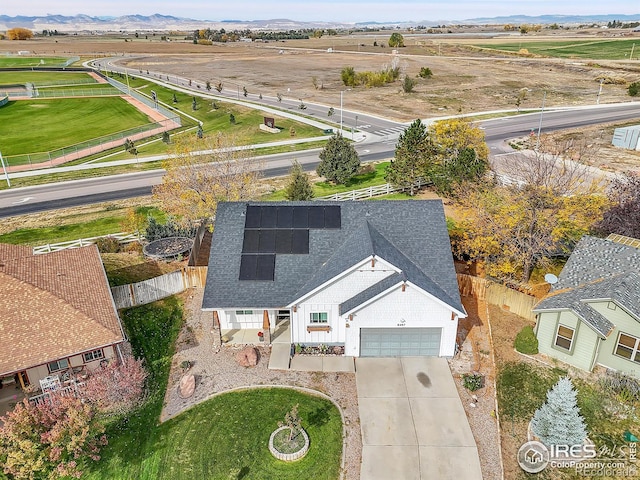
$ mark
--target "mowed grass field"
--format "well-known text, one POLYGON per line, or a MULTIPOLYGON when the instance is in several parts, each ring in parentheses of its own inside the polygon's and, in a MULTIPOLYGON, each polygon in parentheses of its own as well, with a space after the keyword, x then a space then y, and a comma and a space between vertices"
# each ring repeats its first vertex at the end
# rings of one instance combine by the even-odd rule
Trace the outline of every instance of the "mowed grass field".
POLYGON ((60 66, 66 63, 70 59, 66 57, 45 57, 23 56, 2 56, 0 59, 0 68, 30 67, 41 66, 60 66))
POLYGON ((633 55, 634 60, 640 58, 640 39, 627 39, 623 40, 611 39, 602 40, 598 39, 588 40, 577 40, 549 41, 527 41, 504 43, 474 44, 474 46, 487 49, 518 52, 525 48, 529 53, 551 57, 570 58, 601 59, 620 60, 629 58, 634 44, 636 45, 633 55))
POLYGON ((89 97, 87 98, 69 98, 59 99, 11 101, 0 109, 0 138, 2 138, 2 152, 5 157, 16 155, 49 151, 72 145, 98 137, 111 134, 150 123, 148 117, 120 97, 89 97))
POLYGON ((97 83, 95 79, 86 73, 78 72, 43 72, 21 71, 4 71, 0 70, 0 85, 33 83, 38 86, 65 84, 90 83, 97 83))

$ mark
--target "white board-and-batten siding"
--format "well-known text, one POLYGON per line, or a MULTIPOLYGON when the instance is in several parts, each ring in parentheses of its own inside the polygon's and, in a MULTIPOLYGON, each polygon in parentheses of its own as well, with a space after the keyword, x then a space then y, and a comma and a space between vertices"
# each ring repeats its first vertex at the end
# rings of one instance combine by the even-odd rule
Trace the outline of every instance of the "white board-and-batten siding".
POLYGON ((349 326, 346 330, 345 355, 360 356, 360 328, 442 328, 441 342, 439 356, 454 356, 458 321, 457 316, 453 315, 451 309, 416 287, 407 284, 403 292, 400 285, 359 310, 354 311, 352 320, 345 319, 349 326))
MULTIPOLYGON (((239 308, 231 310, 217 310, 220 323, 222 329, 263 329, 263 315, 264 309, 248 308, 239 308), (252 311, 252 314, 236 314, 240 311, 252 311)), ((271 327, 274 327, 275 323, 275 310, 266 310, 268 311, 271 327)))

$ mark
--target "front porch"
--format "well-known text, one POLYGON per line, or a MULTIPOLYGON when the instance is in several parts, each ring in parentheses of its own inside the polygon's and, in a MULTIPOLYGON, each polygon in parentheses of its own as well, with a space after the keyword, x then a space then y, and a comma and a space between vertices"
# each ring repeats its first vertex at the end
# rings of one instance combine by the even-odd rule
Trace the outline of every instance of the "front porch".
MULTIPOLYGON (((221 337, 226 344, 245 345, 259 345, 268 344, 268 338, 264 329, 248 328, 250 329, 221 329, 221 337), (265 333, 261 338, 259 335, 260 332, 265 333)), ((282 343, 291 344, 291 338, 290 321, 286 320, 279 323, 271 332, 271 344, 282 343)))

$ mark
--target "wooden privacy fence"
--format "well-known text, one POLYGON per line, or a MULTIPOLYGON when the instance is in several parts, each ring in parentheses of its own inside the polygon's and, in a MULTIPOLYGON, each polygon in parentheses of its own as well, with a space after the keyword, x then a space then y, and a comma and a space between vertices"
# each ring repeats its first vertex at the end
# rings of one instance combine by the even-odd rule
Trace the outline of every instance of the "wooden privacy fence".
POLYGON ((536 297, 526 294, 491 281, 486 279, 463 274, 457 274, 459 289, 462 296, 474 296, 479 299, 486 300, 487 303, 498 306, 505 310, 509 311, 524 318, 535 321, 535 315, 532 310, 538 301, 536 297))
POLYGON ((206 282, 207 267, 183 267, 182 269, 144 281, 131 284, 112 287, 111 290, 115 305, 118 309, 147 304, 178 293, 192 287, 203 287, 206 282))

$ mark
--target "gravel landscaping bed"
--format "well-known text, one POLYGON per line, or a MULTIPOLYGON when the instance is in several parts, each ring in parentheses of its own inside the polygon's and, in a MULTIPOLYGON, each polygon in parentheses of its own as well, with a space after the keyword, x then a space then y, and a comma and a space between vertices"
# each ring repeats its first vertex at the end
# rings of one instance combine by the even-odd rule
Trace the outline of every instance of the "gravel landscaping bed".
POLYGON ((212 313, 200 311, 202 301, 203 289, 192 289, 184 295, 185 324, 179 336, 161 416, 161 422, 174 417, 190 407, 203 401, 216 394, 236 388, 256 386, 291 386, 305 388, 320 392, 330 397, 341 408, 345 423, 344 479, 359 479, 362 446, 358 408, 355 373, 335 373, 280 371, 268 369, 270 346, 256 346, 259 352, 259 361, 255 367, 241 367, 236 360, 236 355, 245 345, 220 345, 217 332, 212 331, 212 313), (190 398, 184 399, 178 393, 178 384, 183 372, 180 364, 186 360, 192 364, 188 372, 196 377, 196 386, 194 394, 190 398))

